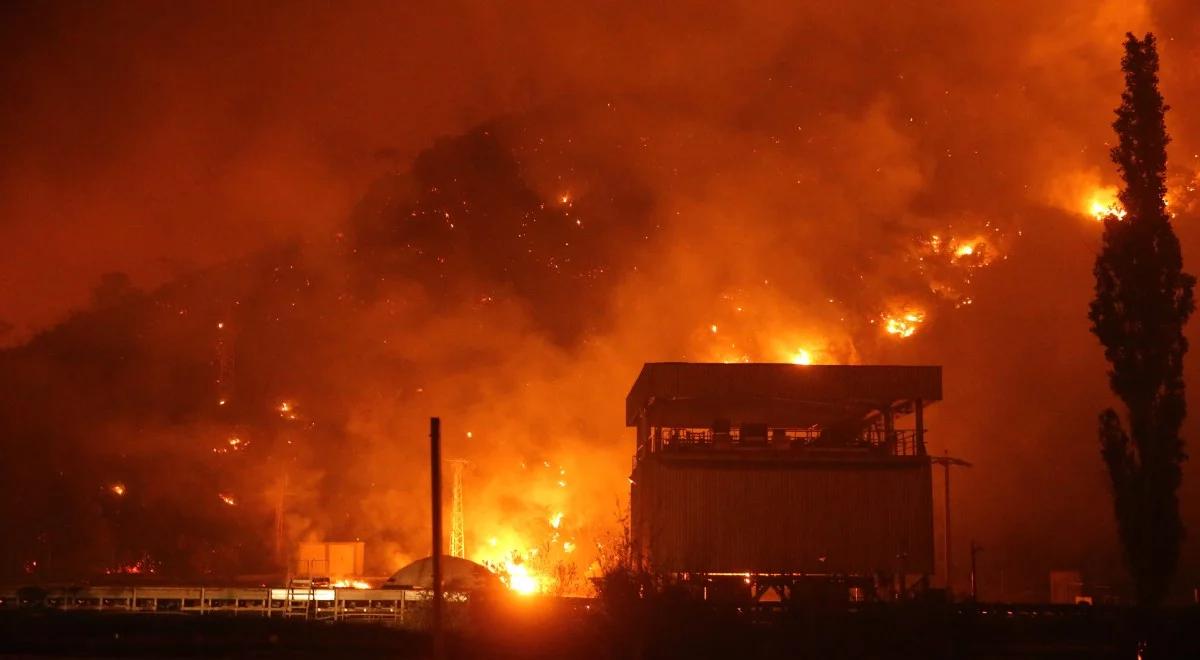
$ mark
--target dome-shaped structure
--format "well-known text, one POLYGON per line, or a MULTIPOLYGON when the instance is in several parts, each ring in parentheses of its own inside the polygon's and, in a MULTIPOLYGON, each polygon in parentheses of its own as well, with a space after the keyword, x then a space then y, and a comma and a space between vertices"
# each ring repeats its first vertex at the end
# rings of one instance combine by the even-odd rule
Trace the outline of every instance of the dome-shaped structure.
MULTIPOLYGON (((448 591, 476 591, 502 588, 503 584, 498 577, 484 566, 466 559, 447 555, 442 555, 443 590, 448 591)), ((431 556, 417 560, 398 570, 384 584, 382 588, 433 589, 433 564, 431 556)))

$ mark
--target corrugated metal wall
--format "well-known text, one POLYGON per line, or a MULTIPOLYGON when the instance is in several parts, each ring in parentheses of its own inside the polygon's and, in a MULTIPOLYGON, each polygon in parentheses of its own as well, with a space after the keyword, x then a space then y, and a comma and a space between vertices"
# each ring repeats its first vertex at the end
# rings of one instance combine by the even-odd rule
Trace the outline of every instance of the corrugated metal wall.
POLYGON ((838 462, 829 460, 805 462, 730 461, 724 462, 685 460, 657 454, 639 463, 634 474, 631 520, 634 545, 656 572, 788 572, 864 574, 876 570, 933 573, 932 497, 930 467, 926 458, 838 462))

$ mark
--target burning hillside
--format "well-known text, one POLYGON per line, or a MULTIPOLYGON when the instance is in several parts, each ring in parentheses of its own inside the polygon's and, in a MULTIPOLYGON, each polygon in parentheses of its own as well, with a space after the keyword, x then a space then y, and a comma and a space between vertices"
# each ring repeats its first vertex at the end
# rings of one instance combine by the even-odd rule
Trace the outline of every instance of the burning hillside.
MULTIPOLYGON (((257 9, 180 6, 173 18, 133 5, 31 9, 3 23, 13 54, 0 69, 13 101, 0 105, 0 237, 14 249, 0 267, 0 428, 7 458, 0 470, 0 507, 10 533, 0 564, 3 575, 43 580, 137 570, 181 578, 277 572, 289 547, 303 539, 363 539, 369 572, 382 575, 427 552, 424 419, 444 418, 447 458, 465 459, 466 554, 504 569, 520 590, 569 589, 592 569, 627 497, 630 444, 619 409, 630 380, 644 361, 945 364, 948 403, 930 417, 938 438, 983 467, 960 491, 973 534, 1008 544, 1014 558, 1078 563, 1113 533, 1107 513, 1063 524, 1065 508, 1092 503, 1106 485, 1094 466, 1092 407, 1103 392, 1103 366, 1085 326, 1099 218, 1119 212, 1107 156, 1110 110, 1121 86, 1112 58, 1126 29, 1160 31, 1169 99, 1194 97, 1191 3, 1079 2, 1008 8, 736 5, 695 12, 660 9, 439 8, 418 19, 397 5, 257 9), (1069 537, 1047 546, 1028 530, 1069 537), (87 38, 73 36, 80 23, 99 27, 87 38)), ((1185 246, 1194 245, 1197 113, 1173 111, 1170 201, 1185 246)))

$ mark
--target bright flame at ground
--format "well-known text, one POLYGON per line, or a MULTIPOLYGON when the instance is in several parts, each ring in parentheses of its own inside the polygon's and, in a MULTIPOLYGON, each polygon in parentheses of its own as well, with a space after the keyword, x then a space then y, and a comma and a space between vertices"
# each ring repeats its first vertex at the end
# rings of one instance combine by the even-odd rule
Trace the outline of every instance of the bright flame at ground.
POLYGON ((126 488, 124 484, 120 483, 116 483, 110 486, 110 491, 118 496, 123 496, 126 492, 126 488))
POLYGON ((221 501, 227 505, 231 506, 235 506, 237 504, 235 499, 232 495, 224 493, 219 493, 218 496, 221 501))
POLYGON ((924 313, 918 310, 908 310, 901 314, 895 315, 888 314, 883 317, 885 330, 888 334, 904 338, 911 337, 925 319, 924 313))
POLYGON ((812 357, 809 351, 802 349, 797 349, 791 360, 792 364, 803 365, 812 365, 812 357))
POLYGON ((540 591, 539 579, 529 574, 527 567, 523 564, 516 564, 510 561, 505 563, 505 568, 508 578, 508 587, 514 591, 522 595, 531 595, 540 591))
POLYGON ((370 589, 372 588, 370 584, 361 580, 346 580, 344 579, 333 582, 332 586, 336 588, 370 589))

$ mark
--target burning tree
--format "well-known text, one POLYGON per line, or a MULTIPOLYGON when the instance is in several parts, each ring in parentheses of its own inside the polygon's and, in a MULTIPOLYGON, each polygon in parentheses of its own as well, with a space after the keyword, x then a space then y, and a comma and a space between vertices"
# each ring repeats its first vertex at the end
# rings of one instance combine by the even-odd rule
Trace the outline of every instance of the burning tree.
POLYGON ((1163 118, 1167 108, 1157 88, 1158 58, 1152 33, 1139 40, 1129 33, 1122 62, 1126 85, 1114 125, 1120 143, 1110 153, 1125 183, 1119 197, 1125 214, 1110 213, 1104 220, 1102 248, 1094 266, 1096 298, 1090 305, 1091 329, 1105 348, 1111 389, 1125 405, 1128 431, 1112 407, 1100 413, 1099 435, 1103 457, 1111 477, 1118 528, 1141 604, 1156 604, 1164 598, 1176 566, 1184 533, 1177 496, 1184 453, 1180 429, 1186 410, 1181 364, 1188 345, 1182 330, 1194 307, 1193 296, 1194 277, 1183 272, 1180 245, 1171 225, 1164 198, 1167 135, 1163 118))

